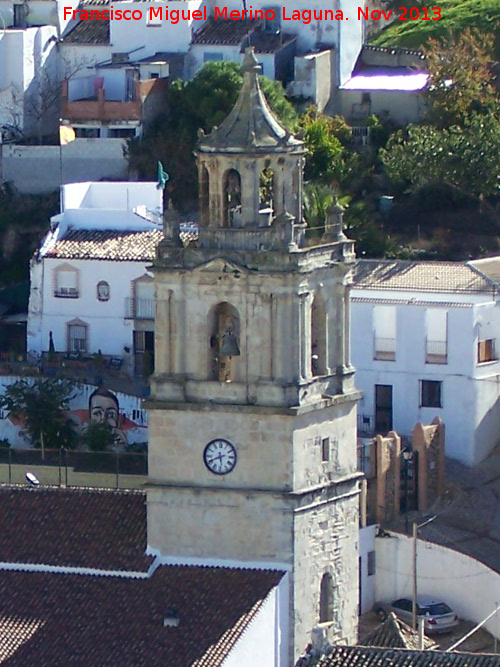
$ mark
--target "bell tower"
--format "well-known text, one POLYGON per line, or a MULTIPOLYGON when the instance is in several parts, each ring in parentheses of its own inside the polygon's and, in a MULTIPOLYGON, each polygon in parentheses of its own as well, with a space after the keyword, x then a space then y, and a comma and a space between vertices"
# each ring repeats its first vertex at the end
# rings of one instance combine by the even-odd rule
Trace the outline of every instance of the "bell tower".
POLYGON ((323 240, 307 246, 302 211, 302 179, 305 151, 303 142, 289 133, 273 115, 258 85, 258 65, 251 48, 244 59, 244 81, 238 100, 228 117, 207 136, 201 133, 196 154, 199 178, 200 216, 198 247, 182 247, 170 215, 154 266, 156 292, 155 367, 149 402, 148 546, 172 561, 246 567, 278 567, 288 572, 290 621, 290 663, 309 643, 311 630, 319 625, 328 640, 356 642, 358 595, 358 500, 360 475, 356 471, 356 403, 360 396, 354 386, 354 370, 349 364, 348 291, 355 246, 342 233, 341 208, 331 207, 323 240))

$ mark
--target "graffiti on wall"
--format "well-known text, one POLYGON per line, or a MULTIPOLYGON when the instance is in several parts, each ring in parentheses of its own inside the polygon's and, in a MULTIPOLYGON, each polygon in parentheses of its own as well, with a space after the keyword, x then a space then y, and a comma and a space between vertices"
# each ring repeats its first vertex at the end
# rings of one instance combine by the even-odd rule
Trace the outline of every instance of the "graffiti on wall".
MULTIPOLYGON (((66 414, 69 419, 74 422, 76 430, 83 433, 90 422, 108 424, 112 431, 115 449, 121 450, 131 445, 138 444, 146 444, 148 440, 147 415, 146 411, 142 409, 140 397, 113 392, 102 386, 97 388, 91 385, 82 385, 70 401, 70 409, 66 414)), ((0 439, 7 439, 12 447, 30 447, 31 443, 25 431, 23 419, 0 410, 0 439)), ((16 382, 19 378, 10 378, 8 384, 16 382)), ((0 388, 0 392, 5 389, 5 385, 0 388)))

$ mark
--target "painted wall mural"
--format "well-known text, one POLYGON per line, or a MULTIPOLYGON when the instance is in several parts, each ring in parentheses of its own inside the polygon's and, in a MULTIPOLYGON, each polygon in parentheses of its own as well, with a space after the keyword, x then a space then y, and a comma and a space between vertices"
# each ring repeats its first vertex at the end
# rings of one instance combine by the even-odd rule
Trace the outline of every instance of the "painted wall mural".
MULTIPOLYGON (((70 409, 66 415, 75 423, 76 429, 83 433, 90 422, 106 423, 111 427, 114 438, 114 449, 123 450, 132 445, 146 445, 148 440, 147 413, 142 407, 142 399, 135 396, 112 391, 103 386, 97 388, 92 385, 80 385, 70 401, 70 409)), ((31 448, 31 443, 24 430, 22 420, 0 409, 0 439, 7 439, 12 447, 31 448)), ((19 377, 4 377, 0 390, 0 394, 4 393, 5 387, 18 381, 19 377)))

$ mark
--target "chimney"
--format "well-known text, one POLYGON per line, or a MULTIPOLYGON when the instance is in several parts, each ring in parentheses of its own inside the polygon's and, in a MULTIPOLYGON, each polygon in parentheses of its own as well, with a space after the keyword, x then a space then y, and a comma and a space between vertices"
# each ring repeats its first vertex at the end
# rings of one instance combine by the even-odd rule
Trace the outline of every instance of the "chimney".
POLYGON ((168 605, 165 610, 163 623, 164 627, 178 627, 180 623, 179 615, 176 609, 168 605))

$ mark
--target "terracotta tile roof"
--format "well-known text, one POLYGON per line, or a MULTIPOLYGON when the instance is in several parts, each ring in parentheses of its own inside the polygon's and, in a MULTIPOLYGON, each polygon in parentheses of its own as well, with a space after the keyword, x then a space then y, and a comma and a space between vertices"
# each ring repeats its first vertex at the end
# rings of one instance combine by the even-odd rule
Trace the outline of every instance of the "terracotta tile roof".
POLYGON ((336 646, 328 657, 317 659, 301 658, 295 667, 379 667, 383 666, 398 667, 500 667, 500 656, 484 654, 410 650, 366 647, 346 647, 336 646))
MULTIPOLYGON (((110 45, 110 34, 109 21, 103 20, 90 20, 88 21, 81 21, 62 38, 65 43, 91 44, 110 45)), ((91 6, 82 8, 91 11, 91 6)), ((98 3, 91 3, 97 6, 98 3)))
POLYGON ((90 489, 75 489, 14 487, 0 486, 0 562, 91 568, 109 570, 146 572, 153 558, 145 555, 147 541, 146 532, 146 498, 144 493, 127 491, 113 491, 90 489))
MULTIPOLYGON (((365 637, 360 643, 364 646, 411 649, 418 650, 419 646, 419 633, 397 618, 395 614, 391 612, 385 622, 382 623, 365 637)), ((424 635, 424 649, 436 648, 438 644, 424 635)))
POLYGON ((163 232, 159 230, 139 231, 107 230, 89 230, 75 229, 69 231, 46 253, 45 257, 65 259, 84 259, 122 261, 152 261, 155 257, 156 247, 163 237, 163 232))
POLYGON ((240 45, 249 33, 253 31, 258 24, 258 22, 249 19, 241 20, 216 20, 211 17, 204 24, 193 36, 192 43, 194 45, 198 44, 211 45, 240 45))
POLYGON ((0 633, 0 662, 5 667, 64 667, 68 665, 146 667, 219 667, 251 621, 272 589, 278 584, 283 574, 278 572, 194 567, 162 566, 148 579, 129 579, 112 577, 0 571, 0 628, 9 627, 10 633, 0 633), (179 627, 164 627, 163 618, 167 607, 175 609, 179 618, 179 627))
POLYGON ((355 265, 353 290, 369 289, 378 290, 466 293, 475 293, 492 292, 499 288, 496 284, 473 267, 464 262, 437 262, 394 260, 358 260, 355 265))

